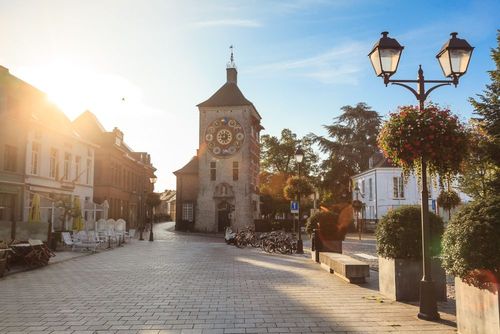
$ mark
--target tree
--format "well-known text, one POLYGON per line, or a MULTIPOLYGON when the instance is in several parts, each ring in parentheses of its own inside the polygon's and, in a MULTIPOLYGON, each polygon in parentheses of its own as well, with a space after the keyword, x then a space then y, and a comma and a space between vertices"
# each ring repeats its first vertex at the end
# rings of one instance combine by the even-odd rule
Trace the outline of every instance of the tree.
POLYGON ((301 164, 301 174, 308 180, 318 174, 318 164, 319 158, 312 146, 314 142, 309 135, 299 139, 298 136, 289 129, 282 129, 280 138, 269 135, 263 135, 261 138, 261 148, 262 146, 261 159, 260 189, 263 214, 273 217, 278 213, 282 213, 289 212, 289 203, 284 196, 284 189, 289 178, 297 173, 298 167, 295 158, 295 151, 300 144, 304 152, 304 158, 301 164))
POLYGON ((490 160, 488 153, 488 143, 492 140, 489 139, 484 127, 479 120, 470 120, 468 130, 469 152, 461 167, 461 173, 458 178, 460 190, 475 199, 484 199, 494 194, 494 192, 491 186, 498 171, 498 167, 490 160))
POLYGON ((350 198, 349 193, 349 189, 350 177, 368 168, 368 163, 369 159, 374 153, 378 151, 377 142, 377 137, 381 122, 379 114, 366 104, 361 102, 354 106, 344 106, 341 108, 342 114, 334 119, 332 125, 323 125, 329 136, 310 135, 314 142, 318 144, 321 152, 327 154, 326 158, 321 164, 324 179, 321 185, 323 189, 324 197, 328 197, 330 202, 337 203, 346 202, 350 198))
POLYGON ((312 148, 313 141, 310 136, 306 136, 300 139, 289 129, 284 128, 281 132, 280 138, 266 134, 261 137, 261 169, 269 173, 278 174, 282 173, 287 176, 294 174, 297 169, 297 165, 295 159, 295 152, 298 146, 301 146, 305 154, 301 169, 304 175, 316 175, 318 170, 318 165, 319 158, 312 148))
POLYGON ((285 199, 290 200, 294 200, 298 199, 298 194, 302 197, 307 197, 313 193, 314 189, 310 182, 306 178, 293 176, 288 179, 284 188, 284 195, 285 199))
POLYGON ((489 140, 486 145, 486 149, 489 160, 497 167, 493 181, 491 181, 489 186, 492 187, 494 192, 498 193, 500 189, 500 173, 498 168, 500 167, 500 30, 498 30, 497 40, 498 44, 497 48, 491 50, 491 55, 496 67, 494 70, 489 71, 491 82, 482 93, 477 95, 477 99, 471 98, 469 100, 476 112, 480 116, 482 127, 489 136, 489 140))

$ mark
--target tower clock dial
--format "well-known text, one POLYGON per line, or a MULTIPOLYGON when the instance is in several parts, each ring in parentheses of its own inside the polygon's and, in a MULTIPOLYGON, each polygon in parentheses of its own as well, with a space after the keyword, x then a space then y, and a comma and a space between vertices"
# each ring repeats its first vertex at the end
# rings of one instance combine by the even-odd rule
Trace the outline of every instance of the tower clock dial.
POLYGON ((205 140, 208 150, 214 155, 221 158, 228 157, 238 152, 245 138, 244 132, 242 127, 235 119, 224 117, 214 120, 207 128, 205 134, 205 140))

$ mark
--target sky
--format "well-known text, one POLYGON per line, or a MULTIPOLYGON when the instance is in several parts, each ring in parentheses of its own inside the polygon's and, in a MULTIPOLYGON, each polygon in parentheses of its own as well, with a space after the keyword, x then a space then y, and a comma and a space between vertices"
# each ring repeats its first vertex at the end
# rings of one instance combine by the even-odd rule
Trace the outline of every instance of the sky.
POLYGON ((323 125, 332 123, 342 106, 365 102, 384 117, 400 105, 416 104, 415 97, 404 88, 393 86, 385 87, 381 79, 375 76, 367 55, 383 30, 405 47, 394 79, 414 79, 421 63, 426 79, 444 79, 435 55, 455 30, 475 48, 467 74, 461 78, 458 87, 444 87, 433 92, 429 99, 449 108, 464 121, 475 115, 467 99, 480 93, 490 81, 487 71, 495 68, 489 52, 496 46, 496 30, 500 28, 500 0, 469 1, 321 0, 216 0, 210 1, 196 0, 85 0, 0 0, 0 64, 17 76, 45 92, 72 120, 87 109, 93 112, 108 131, 118 126, 124 133, 124 141, 135 151, 148 151, 157 170, 156 192, 175 188, 174 171, 184 166, 196 153, 198 142, 198 112, 196 105, 211 96, 226 80, 225 68, 229 58, 229 46, 233 45, 238 74, 238 85, 248 99, 253 102, 263 119, 264 133, 278 136, 283 128, 289 128, 301 137, 310 133, 325 135, 323 125))

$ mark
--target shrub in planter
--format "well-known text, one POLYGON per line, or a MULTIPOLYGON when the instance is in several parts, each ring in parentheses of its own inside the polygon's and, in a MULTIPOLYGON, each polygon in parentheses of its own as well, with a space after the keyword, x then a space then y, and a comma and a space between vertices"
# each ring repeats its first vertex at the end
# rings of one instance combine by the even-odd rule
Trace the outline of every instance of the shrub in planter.
MULTIPOLYGON (((403 206, 388 212, 378 223, 375 234, 377 239, 377 250, 379 257, 379 284, 381 293, 399 301, 417 301, 419 297, 419 282, 422 277, 422 259, 421 213, 420 206, 403 206)), ((440 253, 440 244, 443 231, 443 220, 433 213, 429 213, 429 221, 431 229, 430 243, 431 247, 431 256, 436 258, 440 253)), ((438 300, 446 300, 446 279, 444 270, 441 268, 439 259, 433 259, 431 264, 432 268, 432 276, 434 281, 438 300)))
POLYGON ((458 330, 462 333, 497 333, 500 326, 499 286, 500 278, 500 250, 499 246, 500 234, 500 197, 496 195, 489 198, 477 200, 466 205, 454 215, 448 226, 443 238, 443 265, 447 272, 455 276, 458 330))
MULTIPOLYGON (((421 210, 419 206, 403 206, 396 209, 389 211, 378 223, 375 234, 377 239, 377 251, 379 255, 385 258, 392 258, 421 259, 422 255, 421 210)), ((443 231, 443 222, 440 217, 430 212, 429 215, 429 222, 431 229, 431 237, 430 241, 431 249, 431 256, 436 256, 440 254, 440 244, 443 231)))

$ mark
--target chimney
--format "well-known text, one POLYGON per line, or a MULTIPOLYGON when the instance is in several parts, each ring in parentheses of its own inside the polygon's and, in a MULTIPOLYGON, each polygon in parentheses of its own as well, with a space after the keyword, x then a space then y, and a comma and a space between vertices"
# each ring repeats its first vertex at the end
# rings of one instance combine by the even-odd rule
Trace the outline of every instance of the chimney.
POLYGON ((227 83, 232 83, 237 84, 237 71, 235 67, 229 67, 226 69, 227 73, 227 83))

